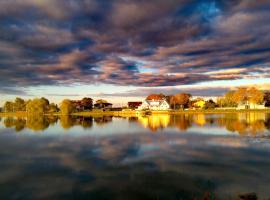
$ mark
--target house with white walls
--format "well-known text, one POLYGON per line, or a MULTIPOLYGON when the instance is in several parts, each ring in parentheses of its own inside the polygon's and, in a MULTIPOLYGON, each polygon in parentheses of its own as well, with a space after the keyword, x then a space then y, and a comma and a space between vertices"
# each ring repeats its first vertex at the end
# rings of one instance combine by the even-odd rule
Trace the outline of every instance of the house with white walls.
POLYGON ((138 110, 151 110, 155 111, 162 110, 160 111, 168 110, 170 109, 170 105, 169 104, 166 100, 165 97, 164 99, 156 100, 152 99, 154 100, 144 100, 141 106, 138 107, 138 110))
POLYGON ((237 108, 238 110, 245 109, 265 109, 266 107, 265 108, 265 103, 261 104, 258 104, 246 101, 247 102, 242 102, 238 104, 237 108))

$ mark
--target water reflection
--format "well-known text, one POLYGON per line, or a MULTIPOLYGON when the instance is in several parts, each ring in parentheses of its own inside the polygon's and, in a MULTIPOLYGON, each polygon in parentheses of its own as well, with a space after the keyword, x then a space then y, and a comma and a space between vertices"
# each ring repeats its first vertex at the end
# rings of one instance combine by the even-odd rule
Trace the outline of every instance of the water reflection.
POLYGON ((178 134, 164 135, 152 134, 110 136, 101 138, 89 137, 76 138, 70 137, 55 138, 31 137, 25 137, 21 135, 13 138, 0 136, 0 157, 1 163, 0 186, 0 199, 130 199, 148 200, 153 199, 193 199, 223 199, 234 199, 247 193, 256 192, 261 199, 266 199, 270 197, 269 185, 270 175, 266 173, 270 165, 269 157, 270 153, 269 145, 262 149, 260 144, 255 144, 250 147, 248 141, 233 137, 207 136, 199 135, 195 137, 187 134, 180 138, 178 134), (235 144, 230 146, 217 148, 217 144, 221 146, 224 142, 235 144))
MULTIPOLYGON (((122 120, 122 122, 126 122, 131 124, 135 124, 135 126, 142 127, 146 130, 150 130, 152 132, 156 132, 173 128, 183 132, 185 132, 194 127, 198 130, 206 128, 224 128, 229 132, 233 132, 242 135, 258 135, 270 130, 270 113, 230 113, 226 114, 192 114, 170 115, 165 114, 144 116, 139 115, 137 116, 126 116, 118 117, 108 116, 86 117, 79 117, 63 115, 59 117, 55 116, 29 116, 26 118, 20 118, 8 117, 3 119, 3 123, 6 128, 14 128, 18 133, 26 128, 36 131, 43 131, 56 124, 60 125, 63 129, 67 130, 75 126, 79 126, 85 129, 91 129, 94 125, 101 128, 107 124, 114 123, 114 119, 122 120)), ((124 127, 117 127, 115 131, 122 129, 124 127)), ((120 120, 119 124, 121 124, 120 120)))
POLYGON ((108 116, 89 117, 51 116, 30 116, 26 118, 2 118, 1 122, 9 131, 1 126, 0 143, 0 199, 118 199, 139 200, 164 199, 193 199, 219 199, 223 200, 232 199, 269 199, 270 195, 269 184, 270 176, 268 172, 270 164, 270 147, 268 138, 238 137, 230 135, 219 135, 179 134, 179 132, 187 132, 195 128, 198 130, 214 128, 218 130, 224 129, 244 135, 257 135, 270 130, 270 115, 263 113, 241 113, 237 114, 193 115, 188 114, 182 115, 123 116, 116 117, 108 116), (49 135, 51 134, 9 134, 10 132, 27 130, 42 131, 47 133, 51 130, 58 133, 65 129, 75 134, 81 130, 87 133, 93 131, 100 135, 102 130, 117 132, 124 130, 128 132, 133 128, 140 134, 103 135, 99 138, 90 134, 73 137, 67 134, 49 135), (171 134, 149 134, 154 132, 159 133, 159 131, 166 131, 171 134))

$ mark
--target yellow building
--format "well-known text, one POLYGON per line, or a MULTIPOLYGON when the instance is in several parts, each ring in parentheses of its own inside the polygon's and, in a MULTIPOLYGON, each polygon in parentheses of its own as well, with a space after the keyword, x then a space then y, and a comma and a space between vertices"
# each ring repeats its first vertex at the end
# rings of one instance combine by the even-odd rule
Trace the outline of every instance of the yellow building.
POLYGON ((204 108, 206 103, 204 100, 200 100, 194 103, 195 108, 196 107, 200 108, 204 108))

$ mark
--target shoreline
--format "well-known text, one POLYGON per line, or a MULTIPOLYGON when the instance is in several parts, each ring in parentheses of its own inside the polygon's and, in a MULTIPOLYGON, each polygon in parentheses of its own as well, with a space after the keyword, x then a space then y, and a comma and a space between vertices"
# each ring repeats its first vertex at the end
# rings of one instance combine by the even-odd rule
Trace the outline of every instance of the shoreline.
MULTIPOLYGON (((138 111, 134 110, 130 111, 92 111, 78 112, 70 114, 68 115, 73 116, 83 117, 92 116, 121 116, 130 115, 134 116, 139 115, 151 115, 166 114, 170 115, 193 114, 219 114, 240 113, 270 113, 270 108, 268 109, 248 109, 244 110, 228 109, 224 109, 204 110, 178 110, 158 111, 138 111)), ((27 117, 28 114, 25 112, 18 112, 10 113, 0 112, 0 117, 27 117)), ((60 113, 45 113, 44 116, 62 116, 62 114, 60 113)))

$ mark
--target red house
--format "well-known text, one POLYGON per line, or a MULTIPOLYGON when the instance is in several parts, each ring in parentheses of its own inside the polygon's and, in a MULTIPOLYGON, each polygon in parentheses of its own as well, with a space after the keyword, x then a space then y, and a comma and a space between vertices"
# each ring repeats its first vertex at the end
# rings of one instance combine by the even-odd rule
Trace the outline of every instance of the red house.
POLYGON ((128 102, 128 107, 132 109, 137 109, 141 104, 142 106, 142 102, 128 102))

